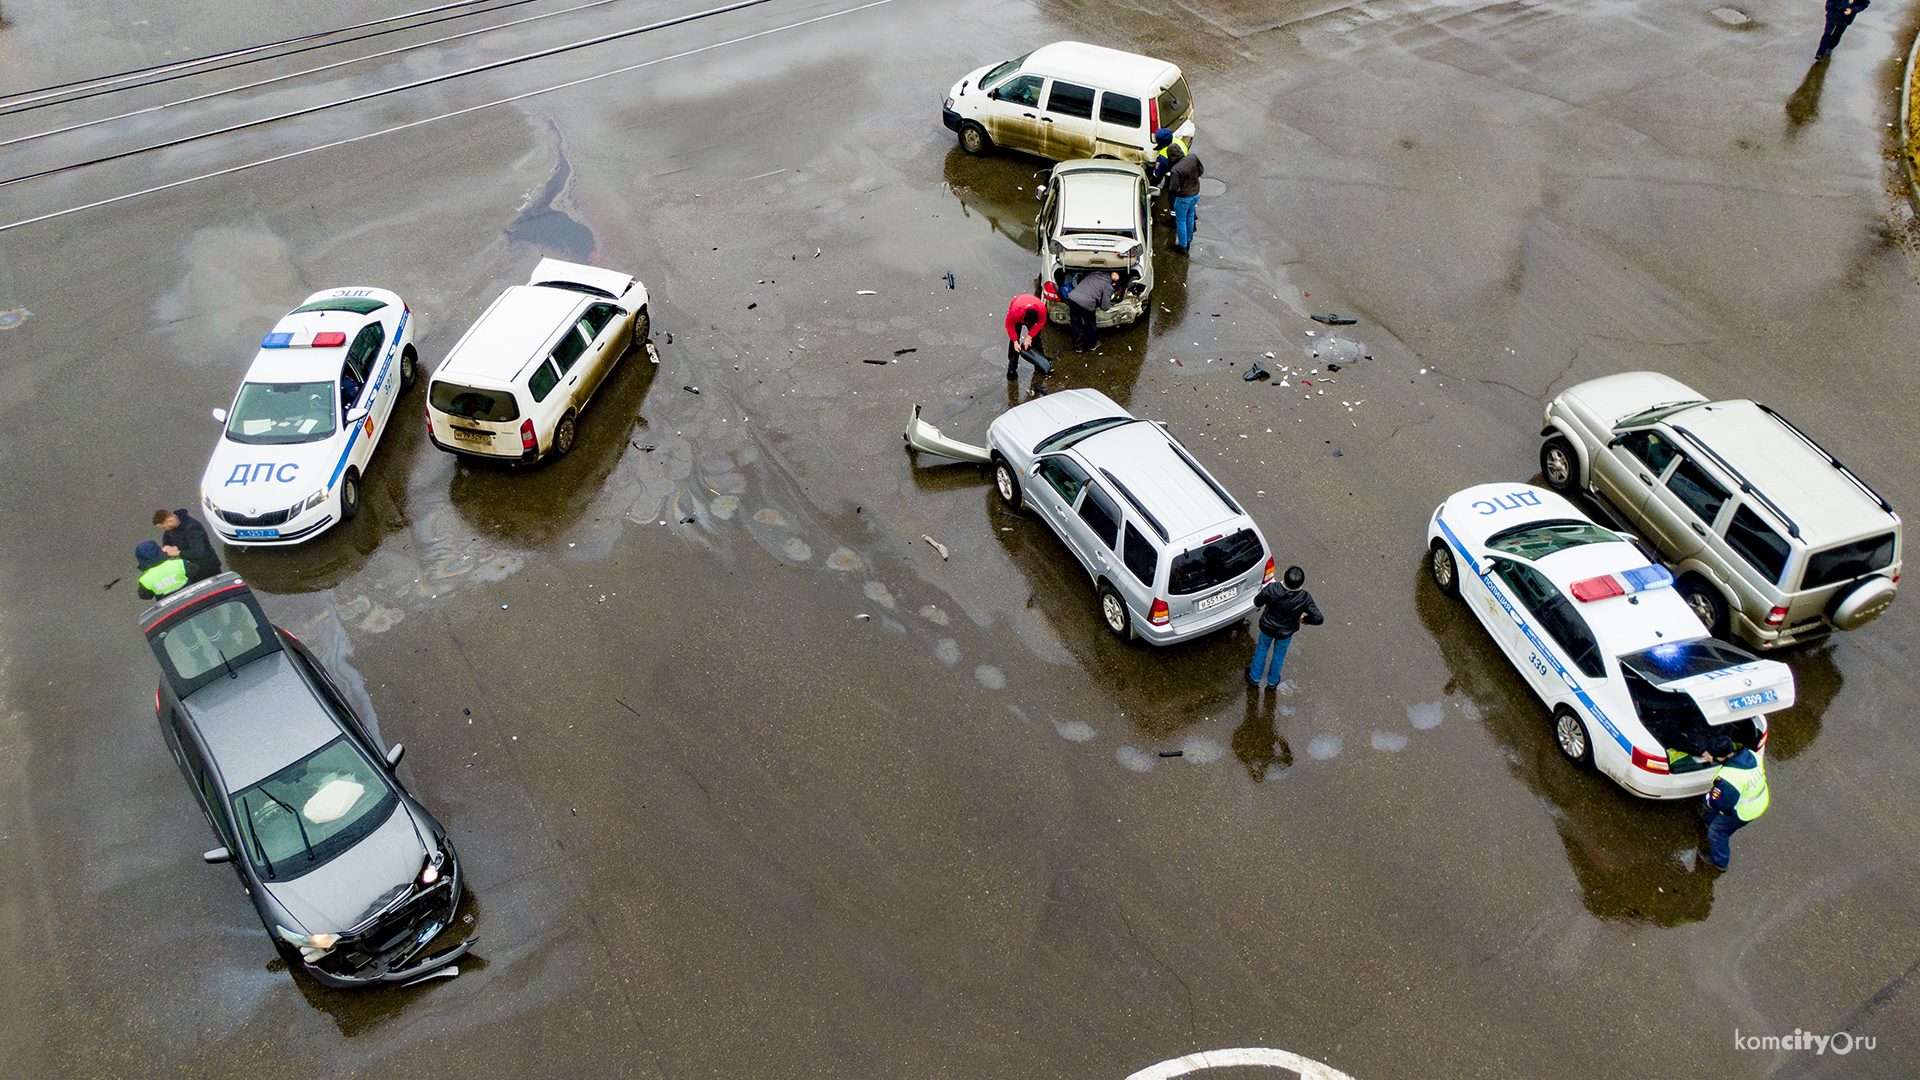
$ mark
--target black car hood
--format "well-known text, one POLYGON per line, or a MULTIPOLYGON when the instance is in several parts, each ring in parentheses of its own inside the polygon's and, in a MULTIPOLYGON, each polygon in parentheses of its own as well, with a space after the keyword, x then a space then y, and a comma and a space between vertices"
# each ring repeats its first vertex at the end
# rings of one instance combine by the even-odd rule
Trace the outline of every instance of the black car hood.
POLYGON ((307 933, 345 933, 407 893, 422 870, 427 854, 404 800, 397 803, 385 822, 349 850, 296 879, 263 882, 265 889, 307 933))

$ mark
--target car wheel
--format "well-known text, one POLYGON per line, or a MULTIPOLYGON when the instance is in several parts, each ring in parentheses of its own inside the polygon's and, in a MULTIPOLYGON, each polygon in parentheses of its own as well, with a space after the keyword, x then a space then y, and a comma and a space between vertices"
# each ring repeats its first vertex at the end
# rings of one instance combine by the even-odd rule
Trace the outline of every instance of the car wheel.
POLYGON ((402 394, 412 388, 416 382, 418 365, 417 354, 412 346, 408 346, 403 352, 401 360, 401 388, 402 394))
POLYGON ((1457 598, 1459 594, 1459 587, 1457 563, 1450 547, 1442 540, 1436 539, 1430 547, 1429 568, 1432 579, 1441 592, 1447 596, 1457 598))
POLYGON ((1022 506, 1022 498, 1021 487, 1011 466, 1002 456, 995 454, 993 458, 994 480, 1002 501, 1010 511, 1019 511, 1022 506))
POLYGON ((1130 613, 1124 600, 1112 586, 1103 582, 1099 587, 1098 593, 1102 618, 1108 629, 1123 641, 1131 639, 1130 613))
POLYGON ((1696 577, 1689 577, 1681 582, 1679 591, 1690 609, 1713 637, 1724 637, 1727 631, 1727 614, 1725 602, 1718 590, 1696 577))
POLYGON ((629 350, 636 349, 643 347, 650 333, 650 315, 648 309, 643 305, 636 314, 633 325, 629 346, 629 350))
POLYGON ((564 457, 571 449, 574 443, 576 434, 576 423, 575 414, 569 410, 560 420, 555 428, 551 451, 554 457, 564 457))
POLYGON ((1592 744, 1585 724, 1569 707, 1562 705, 1555 710, 1554 717, 1555 741, 1562 753, 1575 764, 1583 768, 1593 768, 1593 757, 1592 744))
POLYGON ((979 124, 970 121, 964 123, 958 135, 960 145, 967 153, 978 156, 989 153, 993 146, 991 138, 979 124))
POLYGON ((1578 488, 1578 459, 1572 446, 1565 437, 1556 434, 1544 443, 1540 452, 1540 461, 1543 478, 1550 489, 1563 495, 1571 493, 1578 488))
POLYGON ((343 523, 353 520, 359 512, 361 503, 360 476, 356 469, 349 467, 344 474, 341 485, 341 507, 340 516, 343 523))

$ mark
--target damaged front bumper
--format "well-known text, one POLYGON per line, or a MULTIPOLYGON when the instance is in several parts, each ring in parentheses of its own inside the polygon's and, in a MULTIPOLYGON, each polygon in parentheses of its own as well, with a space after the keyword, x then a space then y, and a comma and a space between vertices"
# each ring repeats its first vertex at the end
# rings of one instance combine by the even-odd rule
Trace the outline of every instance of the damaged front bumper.
POLYGON ((990 464, 991 457, 988 449, 944 436, 936 426, 921 420, 921 408, 917 403, 913 408, 903 437, 909 448, 949 458, 957 461, 981 464, 990 464))
POLYGON ((471 951, 477 939, 470 937, 449 950, 424 957, 419 956, 430 943, 453 924, 463 888, 460 866, 454 858, 451 872, 438 884, 419 891, 377 918, 372 926, 335 946, 327 955, 305 964, 307 970, 318 982, 333 988, 350 988, 415 981, 452 963, 471 951))

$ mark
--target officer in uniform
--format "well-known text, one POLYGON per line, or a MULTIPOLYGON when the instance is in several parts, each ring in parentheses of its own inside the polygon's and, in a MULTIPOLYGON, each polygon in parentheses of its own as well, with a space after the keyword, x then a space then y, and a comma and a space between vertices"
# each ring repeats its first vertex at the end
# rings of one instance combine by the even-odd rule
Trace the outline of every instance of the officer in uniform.
POLYGON ((1149 179, 1153 185, 1158 186, 1175 163, 1189 151, 1189 141, 1182 138, 1176 138, 1170 129, 1160 127, 1154 134, 1156 154, 1149 168, 1149 179))
POLYGON ((1706 796, 1707 857, 1717 869, 1726 870, 1730 860, 1729 838, 1732 834, 1764 813, 1769 803, 1768 788, 1760 755, 1754 751, 1736 747, 1731 738, 1721 735, 1710 740, 1708 755, 1718 764, 1714 781, 1706 796))

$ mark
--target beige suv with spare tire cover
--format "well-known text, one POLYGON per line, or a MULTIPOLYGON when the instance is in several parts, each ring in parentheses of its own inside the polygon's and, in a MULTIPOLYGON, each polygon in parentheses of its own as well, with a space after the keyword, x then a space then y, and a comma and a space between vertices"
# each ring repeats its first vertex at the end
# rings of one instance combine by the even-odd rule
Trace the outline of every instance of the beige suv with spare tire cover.
POLYGON ((1546 408, 1541 464, 1546 485, 1563 494, 1582 489, 1596 494, 1672 564, 1682 595, 1715 637, 1732 632, 1763 649, 1783 647, 1862 627, 1892 604, 1900 574, 1902 522, 1886 500, 1805 433, 1764 405, 1745 400, 1714 402, 1666 375, 1634 371, 1580 383, 1554 398, 1546 408))

